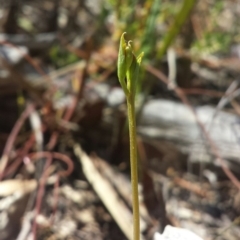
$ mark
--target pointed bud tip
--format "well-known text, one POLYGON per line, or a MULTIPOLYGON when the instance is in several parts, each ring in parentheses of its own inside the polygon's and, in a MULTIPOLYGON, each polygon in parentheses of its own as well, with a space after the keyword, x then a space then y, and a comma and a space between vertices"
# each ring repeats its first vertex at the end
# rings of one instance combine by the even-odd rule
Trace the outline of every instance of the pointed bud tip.
POLYGON ((141 64, 142 59, 144 55, 144 52, 140 53, 137 57, 137 60, 138 64, 141 64))
POLYGON ((122 37, 120 38, 125 40, 125 35, 128 33, 124 32, 123 32, 121 36, 122 37))

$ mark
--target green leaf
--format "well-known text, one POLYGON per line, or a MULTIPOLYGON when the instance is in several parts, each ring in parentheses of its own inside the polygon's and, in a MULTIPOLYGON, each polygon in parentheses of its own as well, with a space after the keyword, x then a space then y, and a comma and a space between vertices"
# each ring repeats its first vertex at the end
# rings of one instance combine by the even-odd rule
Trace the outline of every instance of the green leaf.
POLYGON ((126 42, 124 36, 126 33, 124 32, 121 37, 120 42, 118 57, 118 75, 119 81, 126 95, 128 91, 125 80, 126 76, 127 67, 126 54, 126 46, 127 48, 126 42))

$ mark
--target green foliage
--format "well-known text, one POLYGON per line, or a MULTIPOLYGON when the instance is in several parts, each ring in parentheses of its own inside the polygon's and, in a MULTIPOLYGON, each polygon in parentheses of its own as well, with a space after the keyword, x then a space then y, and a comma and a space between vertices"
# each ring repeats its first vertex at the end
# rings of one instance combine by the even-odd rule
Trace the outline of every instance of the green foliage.
POLYGON ((217 52, 223 52, 227 51, 232 40, 232 37, 228 34, 226 34, 222 32, 213 32, 209 33, 204 34, 204 36, 193 44, 192 48, 192 52, 197 54, 204 55, 208 55, 213 54, 217 52))
POLYGON ((34 33, 34 29, 35 30, 33 25, 31 21, 26 17, 21 17, 16 21, 18 21, 18 25, 23 29, 28 32, 33 33, 34 33))
POLYGON ((202 34, 201 38, 197 39, 193 44, 191 50, 194 54, 201 55, 208 55, 218 53, 223 53, 227 51, 233 39, 234 32, 233 31, 234 28, 226 30, 220 28, 218 23, 219 19, 219 17, 224 9, 224 0, 215 1, 212 7, 209 11, 208 20, 207 25, 202 34))
POLYGON ((79 57, 74 54, 68 51, 61 46, 59 45, 55 45, 50 49, 50 53, 49 54, 50 58, 54 64, 57 68, 60 68, 69 64, 79 61, 79 57))
POLYGON ((186 21, 188 17, 190 12, 194 6, 195 2, 195 0, 184 0, 184 1, 180 10, 176 16, 174 21, 173 23, 167 32, 163 40, 160 48, 158 52, 158 58, 160 58, 161 59, 163 55, 175 39, 178 33, 180 32, 181 28, 186 21))
POLYGON ((108 7, 112 8, 113 12, 115 12, 115 21, 116 31, 121 32, 125 31, 129 32, 130 36, 135 35, 137 40, 136 43, 137 49, 141 47, 145 53, 146 57, 145 59, 147 60, 156 58, 156 56, 161 57, 160 55, 164 54, 169 45, 173 42, 181 28, 187 18, 189 13, 195 2, 195 0, 184 0, 179 3, 167 1, 159 0, 149 0, 142 2, 138 0, 122 0, 114 1, 108 0, 107 3, 108 7), (161 47, 162 48, 158 49, 158 42, 161 41, 161 47), (167 34, 161 31, 165 29, 167 30, 167 34), (162 41, 162 35, 165 34, 165 38, 162 41), (168 28, 169 24, 170 26, 169 31, 168 28))
POLYGON ((146 23, 142 40, 142 48, 145 53, 146 57, 147 57, 150 55, 152 55, 156 47, 157 38, 156 31, 155 32, 156 28, 157 19, 159 15, 161 8, 161 0, 154 0, 151 6, 149 17, 146 19, 146 23))

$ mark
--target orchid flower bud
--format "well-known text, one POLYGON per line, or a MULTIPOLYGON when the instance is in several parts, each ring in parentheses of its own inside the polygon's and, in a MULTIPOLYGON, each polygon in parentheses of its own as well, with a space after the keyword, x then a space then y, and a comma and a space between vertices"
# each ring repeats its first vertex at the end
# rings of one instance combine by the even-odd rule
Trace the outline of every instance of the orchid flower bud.
MULTIPOLYGON (((129 47, 127 45, 125 40, 124 35, 127 33, 123 33, 120 40, 120 43, 118 57, 118 75, 119 81, 126 95, 127 93, 127 88, 125 80, 126 76, 127 66, 127 58, 126 53, 127 52, 129 52, 129 47), (128 47, 128 49, 126 50, 127 47, 128 47)), ((129 56, 129 53, 128 54, 129 56)))
POLYGON ((118 75, 119 81, 124 91, 126 96, 129 96, 129 94, 135 95, 136 86, 137 82, 139 69, 141 62, 143 54, 142 52, 136 59, 136 57, 133 53, 131 43, 133 41, 130 41, 126 42, 124 37, 126 33, 123 33, 121 37, 120 42, 118 58, 118 75), (127 79, 127 84, 126 81, 126 77, 127 79))

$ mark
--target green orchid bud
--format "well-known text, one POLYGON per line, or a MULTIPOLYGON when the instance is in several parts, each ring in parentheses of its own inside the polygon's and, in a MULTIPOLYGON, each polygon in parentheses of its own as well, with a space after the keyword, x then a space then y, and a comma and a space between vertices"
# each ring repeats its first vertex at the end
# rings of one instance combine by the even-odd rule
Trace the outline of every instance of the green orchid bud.
POLYGON ((128 70, 130 68, 133 58, 134 55, 133 54, 131 44, 132 41, 128 41, 128 44, 125 50, 126 52, 126 70, 128 70))
POLYGON ((138 57, 135 57, 133 54, 133 58, 132 63, 130 67, 127 71, 127 79, 128 79, 127 83, 127 87, 129 91, 132 95, 134 97, 136 92, 137 82, 138 81, 139 71, 143 55, 144 55, 143 51, 138 57))
MULTIPOLYGON (((126 53, 126 48, 130 46, 127 46, 124 36, 126 33, 124 32, 121 37, 120 42, 118 57, 118 75, 119 81, 126 95, 127 91, 126 83, 125 81, 127 68, 126 53)), ((127 52, 129 51, 128 49, 127 52)))
POLYGON ((128 41, 127 44, 124 37, 126 33, 124 32, 121 37, 120 42, 118 58, 118 75, 119 81, 124 91, 126 96, 130 95, 135 96, 137 82, 138 78, 138 74, 141 62, 143 56, 143 52, 137 57, 133 54, 132 47, 131 45, 132 41, 128 41), (126 81, 126 77, 127 79, 127 84, 126 81))

